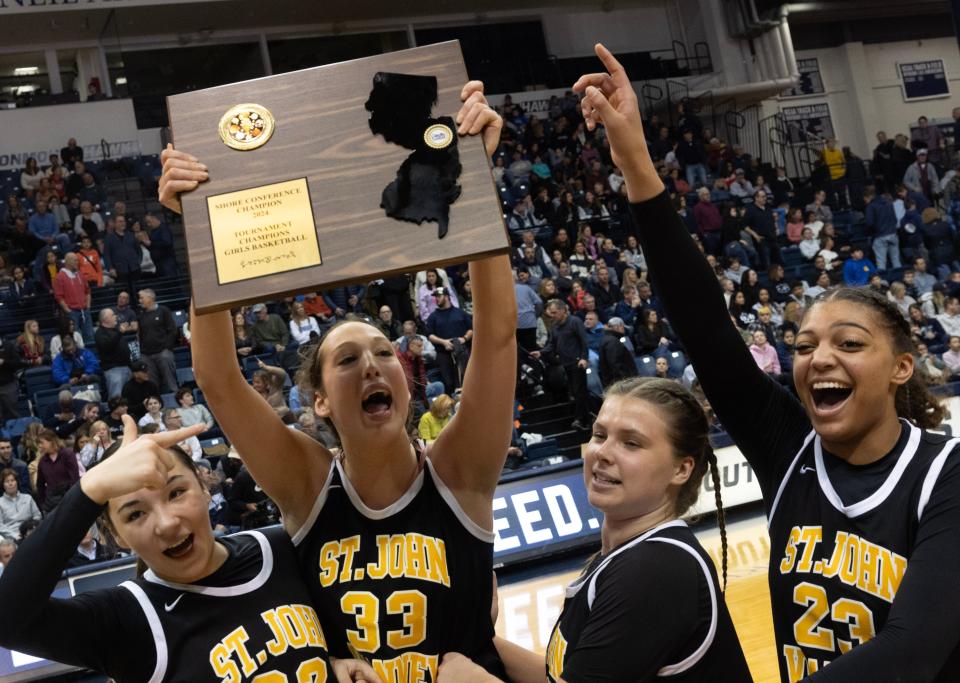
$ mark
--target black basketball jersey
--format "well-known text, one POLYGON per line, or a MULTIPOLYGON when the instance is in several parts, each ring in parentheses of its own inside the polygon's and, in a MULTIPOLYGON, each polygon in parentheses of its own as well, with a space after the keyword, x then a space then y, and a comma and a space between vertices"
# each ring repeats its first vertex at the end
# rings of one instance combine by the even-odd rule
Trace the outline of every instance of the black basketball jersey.
MULTIPOLYGON (((781 680, 793 682, 817 671, 847 651, 872 639, 886 623, 889 610, 908 565, 925 507, 943 469, 960 440, 918 429, 904 421, 905 442, 893 465, 882 484, 869 497, 844 504, 830 480, 819 436, 811 431, 790 465, 769 508, 770 564, 768 573, 781 680)), ((953 652, 944 671, 956 671, 960 649, 953 652)))
POLYGON ((397 502, 379 511, 366 507, 344 473, 340 460, 335 459, 325 484, 304 526, 292 537, 321 621, 325 626, 331 655, 338 657, 355 657, 367 659, 385 683, 434 681, 441 655, 453 651, 463 653, 495 674, 504 675, 493 644, 494 629, 491 620, 493 544, 494 534, 481 528, 466 515, 451 492, 438 477, 429 458, 424 458, 425 464, 411 486, 397 502))
POLYGON ((570 683, 599 680, 625 683, 667 677, 675 681, 693 682, 744 683, 752 680, 746 661, 723 597, 712 561, 684 521, 674 520, 658 526, 625 543, 605 556, 597 556, 578 579, 567 588, 562 612, 553 630, 546 654, 547 679, 553 683, 562 679, 570 683), (651 645, 650 632, 663 628, 666 621, 677 618, 687 620, 677 631, 689 634, 662 651, 651 652, 651 647, 658 649, 664 644, 651 645), (638 613, 629 596, 639 591, 662 593, 668 606, 659 613, 638 613), (691 600, 696 606, 692 614, 677 615, 669 607, 670 597, 678 591, 692 593, 691 600), (622 612, 617 615, 601 606, 617 603, 622 612), (660 579, 651 577, 645 567, 658 567, 660 579), (642 652, 646 672, 640 670, 637 652, 642 652), (684 580, 670 581, 682 575, 684 580))
POLYGON ((243 532, 220 539, 229 550, 229 559, 214 575, 230 575, 238 565, 251 568, 246 581, 236 585, 175 584, 164 581, 149 570, 139 579, 122 583, 138 602, 151 629, 156 651, 156 663, 150 683, 209 681, 223 683, 320 683, 336 680, 329 667, 324 634, 306 588, 302 583, 295 553, 284 530, 277 528, 243 532))

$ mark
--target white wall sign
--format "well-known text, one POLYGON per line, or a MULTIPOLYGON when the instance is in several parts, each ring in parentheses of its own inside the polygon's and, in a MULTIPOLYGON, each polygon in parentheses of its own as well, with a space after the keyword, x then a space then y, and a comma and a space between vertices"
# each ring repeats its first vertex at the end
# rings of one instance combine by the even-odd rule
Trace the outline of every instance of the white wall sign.
POLYGON ((804 97, 812 95, 821 94, 825 92, 818 59, 814 57, 812 58, 798 59, 797 64, 800 77, 797 85, 781 94, 781 99, 786 98, 804 97))

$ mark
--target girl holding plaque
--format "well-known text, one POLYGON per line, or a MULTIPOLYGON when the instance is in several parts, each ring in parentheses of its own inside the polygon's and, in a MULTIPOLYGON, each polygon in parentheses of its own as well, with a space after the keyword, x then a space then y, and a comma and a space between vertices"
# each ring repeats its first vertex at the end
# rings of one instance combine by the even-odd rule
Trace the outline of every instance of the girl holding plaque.
MULTIPOLYGON (((513 280, 507 255, 471 262, 474 308, 472 359, 465 376, 459 412, 426 452, 409 441, 410 395, 404 372, 388 339, 374 326, 353 320, 336 324, 303 362, 304 383, 316 394, 314 409, 338 435, 342 451, 336 456, 309 436, 289 429, 246 382, 235 359, 231 324, 228 312, 193 316, 193 360, 197 380, 222 428, 261 487, 280 507, 285 527, 294 542, 333 656, 367 659, 383 680, 435 680, 440 659, 445 652, 463 652, 492 672, 504 675, 494 645, 491 619, 493 539, 492 500, 511 436, 516 362, 513 280)), ((469 82, 462 90, 463 105, 456 119, 460 135, 482 134, 489 157, 498 145, 502 120, 487 104, 480 82, 469 82)), ((206 168, 192 156, 169 148, 163 154, 164 170, 160 186, 161 201, 176 211, 180 207, 175 193, 189 191, 207 178, 206 168)))

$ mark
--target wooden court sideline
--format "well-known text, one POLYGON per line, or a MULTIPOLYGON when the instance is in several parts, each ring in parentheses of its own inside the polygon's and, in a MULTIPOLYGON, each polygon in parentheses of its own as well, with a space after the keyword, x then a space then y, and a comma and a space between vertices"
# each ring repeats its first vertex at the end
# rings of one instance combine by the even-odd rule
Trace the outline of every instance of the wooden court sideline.
MULTIPOLYGON (((759 514, 753 518, 731 524, 727 527, 728 543, 728 580, 726 600, 756 683, 775 683, 779 680, 766 575, 770 551, 765 519, 759 514)), ((575 568, 548 574, 550 568, 544 568, 544 576, 499 586, 499 619, 497 625, 497 634, 539 652, 543 652, 549 640, 551 630, 560 612, 565 588, 580 572, 575 568)), ((697 527, 696 534, 719 568, 721 541, 716 525, 697 527)))

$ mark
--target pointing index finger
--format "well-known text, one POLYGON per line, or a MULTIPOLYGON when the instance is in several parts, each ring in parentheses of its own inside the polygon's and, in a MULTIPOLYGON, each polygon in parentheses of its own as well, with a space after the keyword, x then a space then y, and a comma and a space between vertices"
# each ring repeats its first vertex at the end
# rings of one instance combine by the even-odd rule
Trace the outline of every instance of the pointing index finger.
POLYGON ((629 84, 629 80, 623 67, 608 49, 601 43, 597 43, 595 47, 595 51, 598 57, 604 65, 611 77, 615 85, 620 86, 629 84))

